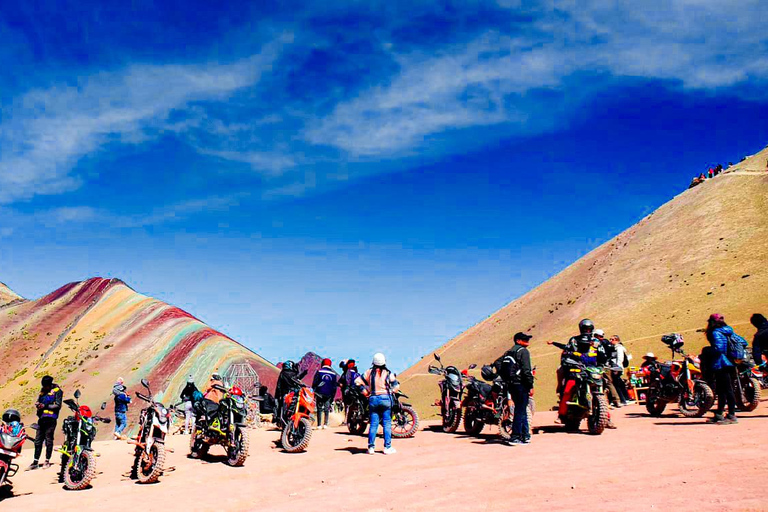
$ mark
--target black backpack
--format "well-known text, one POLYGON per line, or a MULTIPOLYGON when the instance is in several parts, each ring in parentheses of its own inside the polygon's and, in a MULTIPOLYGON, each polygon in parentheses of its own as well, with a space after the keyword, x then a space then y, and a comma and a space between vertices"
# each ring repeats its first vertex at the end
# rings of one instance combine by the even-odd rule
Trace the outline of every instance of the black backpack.
POLYGON ((513 348, 502 356, 499 367, 499 376, 505 381, 510 381, 517 377, 520 373, 521 369, 516 357, 516 353, 520 351, 513 348))

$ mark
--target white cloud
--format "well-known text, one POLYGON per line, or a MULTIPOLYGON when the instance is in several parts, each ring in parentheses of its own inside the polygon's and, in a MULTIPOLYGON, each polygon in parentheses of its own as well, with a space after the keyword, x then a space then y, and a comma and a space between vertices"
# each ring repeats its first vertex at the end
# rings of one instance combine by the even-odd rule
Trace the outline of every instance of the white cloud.
POLYGON ((184 109, 193 102, 221 100, 237 90, 254 85, 276 57, 277 45, 268 46, 259 54, 232 64, 184 65, 135 65, 118 72, 105 72, 82 78, 75 84, 28 92, 3 113, 4 120, 0 127, 0 204, 33 197, 38 194, 53 194, 77 188, 81 180, 71 172, 72 167, 83 156, 98 150, 106 143, 115 138, 125 143, 134 143, 147 140, 147 128, 168 126, 169 130, 183 131, 189 128, 189 122, 169 122, 168 117, 174 111, 184 109))
MULTIPOLYGON (((399 55, 400 72, 386 84, 362 92, 359 96, 338 104, 328 117, 317 120, 306 129, 305 136, 312 143, 339 147, 355 157, 396 157, 423 146, 429 137, 452 129, 500 124, 525 125, 532 113, 541 113, 543 107, 528 97, 530 93, 548 89, 564 90, 565 79, 581 72, 589 74, 591 81, 580 81, 582 90, 564 92, 574 98, 572 109, 584 93, 594 93, 601 88, 600 75, 668 80, 685 88, 713 90, 746 84, 759 91, 768 77, 768 40, 761 22, 768 16, 768 4, 757 0, 749 0, 733 4, 710 0, 672 0, 645 2, 543 1, 527 8, 538 17, 528 28, 510 36, 488 33, 463 47, 444 50, 438 55, 399 55)), ((529 2, 514 1, 505 6, 515 9, 529 2)), ((562 114, 557 108, 547 115, 552 118, 562 114)))

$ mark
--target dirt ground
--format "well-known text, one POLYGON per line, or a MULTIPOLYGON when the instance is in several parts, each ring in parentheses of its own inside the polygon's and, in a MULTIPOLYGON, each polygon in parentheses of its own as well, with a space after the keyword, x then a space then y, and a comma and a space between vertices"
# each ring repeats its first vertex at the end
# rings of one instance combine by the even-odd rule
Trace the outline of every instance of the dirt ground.
MULTIPOLYGON (((648 418, 642 406, 630 406, 612 412, 617 428, 598 436, 566 433, 553 424, 554 412, 537 413, 533 423, 538 430, 531 445, 513 447, 498 443, 496 429, 488 427, 480 438, 442 433, 434 422, 428 422, 415 438, 393 442, 399 453, 389 456, 381 455, 382 439, 374 456, 366 454, 366 438, 349 436, 342 427, 315 432, 308 453, 288 454, 276 447, 277 430, 251 430, 251 455, 243 468, 231 468, 222 463, 222 451, 214 450, 207 461, 187 460, 187 436, 172 436, 168 445, 176 451, 167 458, 169 469, 158 484, 142 486, 126 478, 131 462, 131 447, 122 441, 97 442, 98 472, 91 489, 68 492, 55 482, 57 467, 19 473, 15 478, 15 496, 4 500, 0 508, 28 511, 83 509, 99 505, 112 512, 136 510, 138 506, 148 510, 310 510, 327 506, 334 510, 571 510, 577 508, 584 510, 768 510, 764 489, 766 476, 764 443, 768 425, 765 400, 755 412, 742 414, 740 424, 724 426, 707 424, 705 419, 686 419, 676 414, 676 407, 660 418, 648 418)), ((19 463, 24 467, 31 462, 31 452, 26 449, 19 463)))

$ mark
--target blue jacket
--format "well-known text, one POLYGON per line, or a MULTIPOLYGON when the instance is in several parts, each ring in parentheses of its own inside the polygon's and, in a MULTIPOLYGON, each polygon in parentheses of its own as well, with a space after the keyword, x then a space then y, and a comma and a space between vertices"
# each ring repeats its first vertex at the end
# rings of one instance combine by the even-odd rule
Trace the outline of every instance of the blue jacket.
POLYGON ((729 326, 725 326, 714 329, 711 337, 709 340, 712 347, 717 351, 718 355, 714 360, 711 367, 715 370, 734 366, 727 356, 728 352, 728 340, 734 333, 733 329, 729 326))
POLYGON ((313 381, 313 391, 326 397, 335 397, 338 384, 338 376, 333 370, 327 367, 323 367, 316 372, 313 381))
POLYGON ((115 396, 115 413, 123 413, 127 412, 127 405, 131 402, 131 398, 125 393, 121 393, 115 396))

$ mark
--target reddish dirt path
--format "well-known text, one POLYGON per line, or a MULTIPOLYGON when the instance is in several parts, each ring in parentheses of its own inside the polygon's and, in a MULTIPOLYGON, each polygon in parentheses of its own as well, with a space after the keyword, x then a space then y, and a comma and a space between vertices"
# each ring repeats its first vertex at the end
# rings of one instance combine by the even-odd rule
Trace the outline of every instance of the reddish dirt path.
MULTIPOLYGON (((412 440, 395 440, 396 456, 365 455, 366 439, 347 435, 339 428, 314 433, 309 453, 292 455, 274 448, 277 431, 252 430, 251 455, 244 468, 230 468, 217 461, 203 462, 186 459, 186 437, 174 436, 169 444, 177 450, 167 460, 175 469, 167 473, 158 485, 140 486, 123 476, 131 464, 131 447, 115 440, 99 443, 99 473, 91 490, 69 493, 54 483, 56 468, 21 473, 15 478, 17 496, 2 502, 2 508, 29 511, 81 509, 97 505, 111 511, 160 510, 312 510, 326 504, 334 510, 570 510, 644 510, 768 510, 764 494, 766 472, 763 446, 768 426, 765 401, 754 413, 743 414, 740 424, 727 426, 708 425, 701 419, 686 419, 672 414, 656 419, 645 416, 643 407, 633 406, 612 412, 619 429, 596 436, 565 433, 551 425, 554 412, 538 413, 533 424, 541 429, 531 445, 510 447, 496 442, 495 428, 478 439, 440 433, 432 422, 412 440)), ((20 463, 29 464, 31 453, 26 450, 20 463)))

